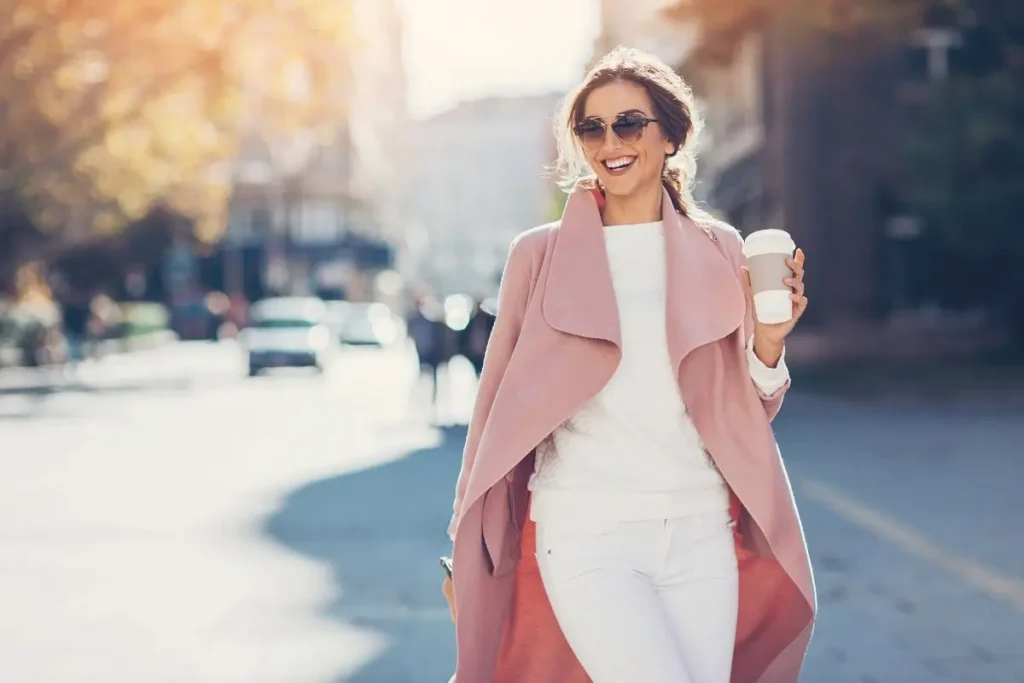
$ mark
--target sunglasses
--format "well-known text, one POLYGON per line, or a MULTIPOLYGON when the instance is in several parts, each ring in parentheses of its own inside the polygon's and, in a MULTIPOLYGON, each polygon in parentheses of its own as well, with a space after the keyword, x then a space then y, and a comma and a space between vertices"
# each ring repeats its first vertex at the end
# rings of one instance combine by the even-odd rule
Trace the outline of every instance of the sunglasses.
POLYGON ((641 139, 647 126, 651 123, 657 123, 657 119, 649 118, 639 113, 627 112, 618 115, 610 125, 597 118, 586 119, 575 126, 573 131, 585 147, 596 147, 603 144, 609 127, 622 142, 632 145, 641 139))

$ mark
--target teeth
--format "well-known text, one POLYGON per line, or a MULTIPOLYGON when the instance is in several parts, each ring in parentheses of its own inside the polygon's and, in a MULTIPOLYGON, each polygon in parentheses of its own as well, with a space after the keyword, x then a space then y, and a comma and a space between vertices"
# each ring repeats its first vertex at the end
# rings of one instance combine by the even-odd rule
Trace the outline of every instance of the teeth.
POLYGON ((635 159, 632 157, 625 157, 606 161, 605 164, 607 167, 614 170, 620 168, 624 167, 630 164, 635 159))

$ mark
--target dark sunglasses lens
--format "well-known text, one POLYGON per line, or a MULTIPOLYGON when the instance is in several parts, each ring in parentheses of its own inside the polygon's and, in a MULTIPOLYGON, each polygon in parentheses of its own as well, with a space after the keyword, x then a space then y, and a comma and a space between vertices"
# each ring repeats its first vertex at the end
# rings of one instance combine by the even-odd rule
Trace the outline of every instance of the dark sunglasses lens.
POLYGON ((577 127, 577 134, 581 141, 585 145, 591 145, 600 144, 604 138, 604 126, 599 123, 593 122, 583 124, 577 127))
POLYGON ((643 133, 645 126, 645 120, 628 117, 624 117, 617 120, 612 124, 612 128, 615 133, 623 142, 634 143, 640 139, 643 133))

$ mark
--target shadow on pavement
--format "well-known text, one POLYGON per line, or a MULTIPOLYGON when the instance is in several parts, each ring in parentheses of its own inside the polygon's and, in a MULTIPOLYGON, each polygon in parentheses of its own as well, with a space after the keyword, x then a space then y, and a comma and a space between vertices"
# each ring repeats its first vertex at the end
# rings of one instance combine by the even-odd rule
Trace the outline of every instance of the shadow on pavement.
POLYGON ((434 447, 418 450, 372 468, 311 483, 291 493, 266 523, 265 532, 276 542, 303 555, 325 562, 332 568, 338 596, 325 608, 329 617, 383 634, 389 644, 380 656, 338 683, 422 683, 426 681, 447 681, 454 664, 454 633, 440 586, 443 576, 437 557, 450 553, 450 543, 445 535, 465 434, 465 427, 442 428, 440 442, 434 447))
POLYGON ((186 378, 169 378, 143 382, 136 382, 92 384, 84 382, 68 381, 59 381, 12 387, 0 387, 0 397, 7 395, 16 395, 42 397, 59 394, 108 394, 112 395, 137 393, 158 390, 165 390, 186 391, 192 388, 193 382, 186 378))

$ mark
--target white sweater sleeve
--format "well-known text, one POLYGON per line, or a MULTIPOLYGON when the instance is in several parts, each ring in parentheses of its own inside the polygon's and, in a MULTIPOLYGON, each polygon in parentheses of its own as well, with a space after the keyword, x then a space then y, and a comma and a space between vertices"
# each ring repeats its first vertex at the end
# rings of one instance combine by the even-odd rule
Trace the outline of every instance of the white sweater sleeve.
POLYGON ((759 359, 754 352, 753 335, 748 340, 746 348, 750 376, 756 387, 769 397, 780 389, 791 379, 785 360, 785 348, 776 367, 771 369, 759 359))

